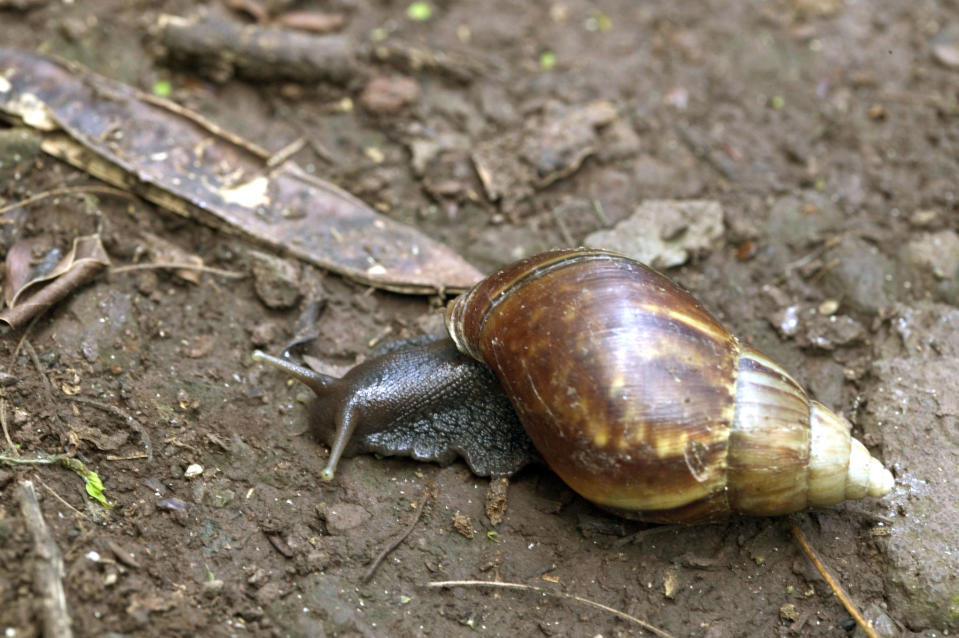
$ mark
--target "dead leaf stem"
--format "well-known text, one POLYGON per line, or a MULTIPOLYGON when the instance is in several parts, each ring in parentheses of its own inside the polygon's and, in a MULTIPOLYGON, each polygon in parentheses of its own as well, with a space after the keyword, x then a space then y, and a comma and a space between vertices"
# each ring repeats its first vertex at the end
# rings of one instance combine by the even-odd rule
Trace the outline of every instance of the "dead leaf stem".
POLYGON ((603 611, 638 625, 644 629, 662 638, 674 638, 673 635, 629 614, 595 601, 567 593, 519 583, 492 581, 470 580, 457 580, 455 581, 434 581, 426 583, 426 587, 435 588, 466 587, 482 587, 510 589, 535 592, 550 596, 572 600, 603 611))
POLYGON ((854 603, 836 579, 828 571, 816 552, 811 546, 798 526, 790 519, 789 524, 791 531, 801 548, 819 572, 845 608, 869 638, 879 638, 878 634, 869 622, 868 623, 858 611, 854 603))
POLYGON ((40 600, 43 634, 44 638, 71 638, 73 634, 63 584, 65 570, 61 553, 45 522, 32 482, 28 480, 21 483, 18 495, 22 514, 33 539, 35 559, 33 587, 40 600))
POLYGON ((434 492, 434 486, 431 484, 425 487, 416 505, 416 512, 412 520, 403 532, 386 546, 372 562, 362 579, 364 583, 369 582, 384 559, 394 550, 410 535, 422 516, 425 510, 425 505, 427 501, 434 492))

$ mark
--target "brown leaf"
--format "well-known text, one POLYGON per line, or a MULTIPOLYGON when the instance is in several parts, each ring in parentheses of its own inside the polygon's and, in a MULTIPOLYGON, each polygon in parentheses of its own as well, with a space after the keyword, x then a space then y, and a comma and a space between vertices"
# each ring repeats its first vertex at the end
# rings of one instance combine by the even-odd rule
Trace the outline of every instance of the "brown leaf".
POLYGON ((110 265, 110 261, 102 245, 99 234, 76 238, 70 252, 47 274, 29 281, 14 294, 9 308, 0 313, 0 320, 13 328, 22 326, 35 316, 42 313, 92 278, 103 269, 110 265))
POLYGON ((42 149, 120 188, 135 188, 138 194, 177 213, 220 228, 239 229, 269 246, 366 284, 395 291, 416 294, 462 290, 476 282, 482 275, 453 251, 409 226, 385 217, 341 188, 310 175, 289 161, 271 169, 267 164, 270 153, 204 120, 200 115, 77 66, 33 54, 0 47, 0 68, 5 69, 5 90, 0 91, 0 109, 46 133, 42 149))
POLYGON ((24 287, 30 279, 32 255, 32 243, 28 240, 19 240, 11 246, 8 251, 5 263, 6 275, 5 279, 6 285, 4 291, 6 305, 9 306, 16 293, 24 287))

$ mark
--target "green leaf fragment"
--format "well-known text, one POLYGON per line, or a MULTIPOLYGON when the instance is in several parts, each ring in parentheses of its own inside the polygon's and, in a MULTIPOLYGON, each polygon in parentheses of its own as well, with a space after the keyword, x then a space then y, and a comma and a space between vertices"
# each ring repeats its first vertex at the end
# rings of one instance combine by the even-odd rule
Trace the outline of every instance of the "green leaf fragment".
POLYGON ((57 455, 56 460, 62 465, 74 471, 84 479, 85 483, 85 489, 89 496, 106 508, 112 508, 113 504, 109 503, 104 494, 104 488, 101 480, 97 473, 89 469, 78 459, 61 455, 57 455))
POLYGON ((161 97, 169 97, 172 93, 172 85, 169 81, 161 80, 154 83, 153 88, 153 92, 156 96, 161 97))
POLYGON ((539 61, 540 67, 544 70, 551 70, 555 67, 556 63, 556 54, 550 50, 546 50, 541 53, 539 57, 539 61))
POLYGON ((432 16, 432 8, 428 2, 412 2, 407 9, 407 17, 412 20, 417 21, 424 21, 429 20, 432 16))
POLYGON ((68 469, 72 470, 84 479, 86 491, 90 497, 97 501, 105 508, 113 508, 113 504, 108 502, 103 492, 104 488, 100 477, 93 471, 88 468, 78 459, 64 455, 44 455, 32 458, 13 457, 0 453, 0 462, 13 466, 20 465, 47 464, 57 463, 68 469))

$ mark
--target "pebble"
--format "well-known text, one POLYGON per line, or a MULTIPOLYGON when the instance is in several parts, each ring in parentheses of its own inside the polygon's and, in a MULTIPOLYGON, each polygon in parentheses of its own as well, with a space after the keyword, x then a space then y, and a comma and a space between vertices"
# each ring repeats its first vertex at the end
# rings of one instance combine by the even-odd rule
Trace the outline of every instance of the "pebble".
POLYGON ((591 233, 584 241, 586 246, 616 251, 656 268, 668 268, 684 264, 693 253, 700 253, 713 246, 724 233, 722 208, 719 202, 712 200, 648 200, 641 203, 632 215, 612 228, 591 233))
POLYGON ((357 505, 346 503, 331 504, 321 503, 317 506, 317 515, 326 522, 327 531, 332 535, 341 535, 346 532, 361 525, 370 519, 371 515, 363 508, 357 505))
POLYGON ((299 301, 301 294, 299 286, 300 278, 300 266, 295 262, 258 251, 249 251, 254 279, 254 288, 257 295, 267 308, 282 309, 291 307, 299 301))
POLYGON ((409 105, 417 101, 420 96, 420 87, 415 81, 401 76, 387 77, 381 77, 372 78, 364 88, 359 98, 360 105, 366 110, 372 113, 383 114, 396 114, 409 105))

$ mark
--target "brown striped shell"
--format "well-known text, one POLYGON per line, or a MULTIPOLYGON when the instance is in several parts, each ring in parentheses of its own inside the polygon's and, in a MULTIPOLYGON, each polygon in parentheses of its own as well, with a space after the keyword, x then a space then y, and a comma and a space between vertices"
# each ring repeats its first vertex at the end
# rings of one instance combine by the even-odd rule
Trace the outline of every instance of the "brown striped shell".
POLYGON ((802 387, 782 368, 729 333, 699 302, 664 276, 638 262, 610 252, 580 249, 548 252, 507 266, 452 302, 447 311, 447 327, 458 349, 491 366, 505 389, 532 441, 554 471, 581 496, 619 513, 644 520, 693 522, 716 518, 733 511, 751 515, 776 515, 864 496, 880 496, 892 489, 893 477, 851 434, 848 422, 808 397, 802 387))

